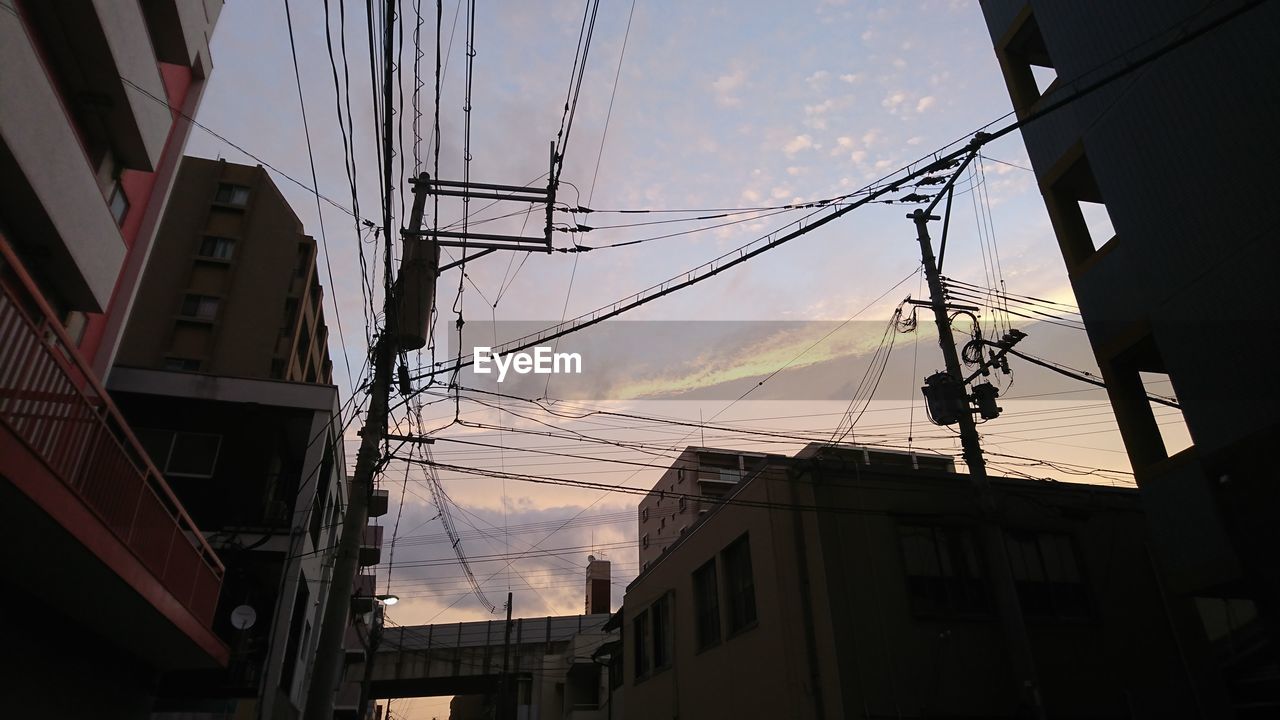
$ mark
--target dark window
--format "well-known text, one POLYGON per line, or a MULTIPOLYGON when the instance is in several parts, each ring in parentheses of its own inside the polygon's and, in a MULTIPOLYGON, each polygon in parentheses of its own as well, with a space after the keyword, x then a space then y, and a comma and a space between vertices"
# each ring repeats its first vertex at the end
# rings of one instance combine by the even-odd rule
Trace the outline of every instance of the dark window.
POLYGON ((1057 79, 1057 73, 1035 17, 1028 17, 1011 39, 1004 51, 1007 62, 1007 75, 1014 104, 1020 110, 1027 110, 1042 96, 1048 92, 1057 79))
POLYGON ((250 192, 249 188, 244 186, 232 184, 222 183, 218 187, 215 199, 217 202, 238 207, 243 207, 247 204, 250 192))
POLYGON ((213 477, 222 437, 218 435, 212 434, 177 432, 174 436, 172 448, 165 471, 169 475, 197 477, 213 477))
POLYGON ((122 225, 129 211, 130 204, 126 196, 120 183, 118 181, 114 183, 112 191, 108 201, 109 210, 117 225, 122 225))
POLYGON ((295 266, 295 276, 299 278, 305 278, 309 269, 309 262, 311 255, 311 250, 309 244, 298 244, 297 256, 295 266))
POLYGON ((321 493, 317 492, 313 499, 309 528, 309 533, 312 540, 312 547, 318 550, 320 546, 320 535, 323 527, 324 517, 324 499, 321 493))
POLYGON ((648 548, 650 543, 650 537, 647 533, 642 536, 641 540, 641 544, 642 548, 648 548))
POLYGON ((926 615, 949 614, 987 614, 990 609, 990 601, 976 545, 972 534, 967 528, 917 525, 902 525, 900 533, 908 591, 913 612, 926 615))
POLYGON ((196 359, 168 357, 163 360, 163 369, 167 370, 186 371, 199 371, 201 364, 200 360, 196 359))
POLYGON ((716 562, 713 558, 693 573, 693 592, 697 646, 700 651, 719 643, 721 637, 719 600, 716 562))
POLYGON ((723 558, 725 568, 726 596, 728 607, 728 633, 732 634, 754 623, 757 618, 749 540, 749 536, 744 535, 723 551, 723 558))
POLYGON ((221 435, 184 432, 159 429, 136 429, 135 433, 157 468, 167 475, 212 478, 221 442, 221 435))
POLYGON ((235 240, 229 238, 212 236, 203 237, 199 253, 201 256, 209 258, 224 259, 230 259, 233 255, 235 244, 235 240))
POLYGON ((298 310, 298 300, 295 298, 287 298, 285 303, 284 312, 283 325, 281 331, 281 337, 291 337, 295 324, 295 320, 298 310))
POLYGON ((1033 617, 1064 619, 1081 619, 1089 617, 1089 603, 1072 541, 1067 535, 1055 533, 1035 533, 1010 531, 1005 534, 1011 568, 1025 615, 1033 617))
POLYGON ((286 693, 290 691, 296 667, 300 664, 300 659, 302 639, 305 623, 304 617, 309 605, 309 591, 305 581, 305 577, 300 575, 298 588, 289 626, 282 670, 279 685, 286 693))
POLYGON ((641 678, 648 674, 650 665, 649 642, 649 631, 648 614, 646 610, 633 620, 633 628, 634 678, 641 678))
POLYGON ((666 595, 656 601, 651 607, 653 638, 653 664, 655 668, 663 668, 669 666, 671 662, 670 596, 666 595))
POLYGON ((212 320, 216 317, 220 303, 219 298, 210 296, 189 294, 184 297, 180 313, 185 317, 203 320, 212 320))

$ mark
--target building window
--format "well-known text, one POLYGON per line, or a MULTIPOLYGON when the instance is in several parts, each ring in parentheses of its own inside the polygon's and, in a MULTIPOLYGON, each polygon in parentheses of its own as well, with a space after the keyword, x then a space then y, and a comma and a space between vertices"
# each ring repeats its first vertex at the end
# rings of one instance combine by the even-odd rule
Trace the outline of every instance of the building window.
POLYGON ((121 183, 118 180, 113 183, 112 191, 108 200, 108 205, 111 215, 118 226, 122 226, 130 207, 130 203, 123 190, 121 183))
POLYGON ((1024 613, 1030 617, 1061 619, 1085 619, 1090 616, 1087 595, 1071 539, 1065 534, 1007 531, 1006 538, 1010 564, 1024 613))
POLYGON ((1001 53, 1011 96, 1017 109, 1025 112, 1041 97, 1050 91, 1057 79, 1057 72, 1049 53, 1037 21, 1034 16, 1030 16, 1014 34, 1001 53))
POLYGON ((294 273, 297 278, 306 278, 309 268, 309 263, 311 256, 311 249, 309 245, 301 242, 298 247, 294 273))
POLYGON ((915 525, 904 525, 899 528, 907 585, 912 611, 921 615, 981 615, 990 612, 990 600, 977 549, 972 533, 967 528, 915 525))
POLYGON ((201 361, 196 359, 173 357, 166 357, 163 362, 163 370, 196 372, 200 370, 201 361))
POLYGON ((721 638, 720 615, 716 562, 714 557, 693 573, 693 593, 697 649, 702 650, 718 644, 721 638))
POLYGON ((648 548, 650 543, 650 537, 647 533, 642 536, 641 541, 641 548, 648 548))
POLYGON ((641 509, 641 522, 647 522, 649 518, 649 510, 647 507, 641 509))
POLYGON ((687 497, 682 494, 679 498, 679 511, 682 512, 687 509, 687 497))
POLYGON ((1100 247, 1113 239, 1116 234, 1112 220, 1089 162, 1078 145, 1074 152, 1078 155, 1052 183, 1044 196, 1063 255, 1072 269, 1093 255, 1100 247))
POLYGON ((670 666, 672 659, 672 640, 670 610, 670 595, 666 595, 654 602, 651 608, 653 638, 652 643, 653 649, 652 656, 654 669, 660 669, 670 666))
POLYGON ((749 536, 745 534, 724 550, 722 558, 725 568, 726 599, 728 606, 728 631, 730 635, 752 625, 757 619, 749 536))
POLYGON ((181 309, 181 315, 188 318, 212 321, 217 315, 220 302, 219 298, 210 296, 189 294, 184 297, 181 309))
POLYGON ((152 429, 139 429, 135 432, 154 463, 166 476, 204 478, 213 478, 222 439, 221 435, 152 429))
POLYGON ((243 207, 247 204, 250 192, 248 187, 239 185, 224 183, 220 183, 215 196, 215 202, 238 207, 243 207))
POLYGON ((648 611, 643 611, 633 622, 633 639, 634 677, 638 679, 647 675, 650 667, 649 640, 649 632, 648 611))
POLYGON ((199 255, 203 257, 226 260, 231 258, 233 254, 235 245, 235 240, 229 238, 212 236, 207 236, 202 239, 199 255))

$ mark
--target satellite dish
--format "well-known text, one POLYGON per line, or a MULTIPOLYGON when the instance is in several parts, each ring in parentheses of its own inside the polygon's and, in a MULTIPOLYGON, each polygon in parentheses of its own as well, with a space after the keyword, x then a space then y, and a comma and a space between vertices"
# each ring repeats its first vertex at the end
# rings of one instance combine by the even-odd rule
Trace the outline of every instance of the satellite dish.
POLYGON ((250 628, 256 623, 256 612, 250 605, 240 605, 233 610, 230 617, 231 623, 237 630, 245 630, 250 628))

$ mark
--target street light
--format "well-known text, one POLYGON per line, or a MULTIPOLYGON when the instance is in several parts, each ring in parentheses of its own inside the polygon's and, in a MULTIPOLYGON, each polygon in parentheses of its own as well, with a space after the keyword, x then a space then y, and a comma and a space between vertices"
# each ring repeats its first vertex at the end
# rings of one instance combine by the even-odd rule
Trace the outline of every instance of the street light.
POLYGON ((376 595, 376 599, 380 601, 385 605, 390 606, 397 604, 399 600, 398 596, 392 594, 376 595))

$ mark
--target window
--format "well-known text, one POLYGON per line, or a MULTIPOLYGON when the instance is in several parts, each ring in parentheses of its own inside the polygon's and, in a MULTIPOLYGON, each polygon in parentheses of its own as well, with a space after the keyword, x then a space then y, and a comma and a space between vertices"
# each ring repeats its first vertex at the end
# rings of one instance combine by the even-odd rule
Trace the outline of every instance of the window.
POLYGON ((201 362, 197 359, 170 357, 166 357, 163 362, 163 369, 167 370, 196 372, 200 370, 201 362))
POLYGON ((922 615, 981 615, 990 612, 990 600, 973 534, 967 528, 917 525, 904 525, 899 528, 907 585, 912 611, 922 615))
POLYGON ((139 428, 135 432, 154 464, 167 475, 190 477, 213 477, 222 436, 211 434, 183 432, 168 430, 139 428))
POLYGON ((649 508, 641 508, 641 522, 647 522, 649 518, 649 508))
POLYGON ((300 574, 298 588, 296 594, 286 642, 284 661, 280 678, 279 687, 291 692, 295 670, 305 660, 302 656, 302 635, 306 622, 304 618, 309 607, 309 589, 305 580, 305 576, 300 574))
POLYGON ((199 253, 201 257, 220 259, 226 260, 231 258, 234 250, 235 240, 229 238, 213 236, 203 237, 199 253))
POLYGON ((199 477, 213 477, 222 436, 213 434, 178 432, 174 434, 172 447, 165 469, 166 474, 176 476, 199 477))
POLYGON ((679 497, 679 511, 684 512, 687 508, 687 497, 683 495, 679 497))
POLYGON ((108 208, 113 218, 118 226, 122 225, 128 213, 130 206, 129 200, 126 196, 120 183, 117 180, 113 185, 112 191, 108 201, 108 208))
POLYGON ((1057 79, 1057 73, 1036 19, 1029 16, 1011 39, 1002 52, 1006 66, 1006 76, 1012 98, 1017 109, 1021 111, 1027 110, 1041 97, 1049 91, 1057 79))
POLYGON ((649 642, 649 632, 648 611, 643 611, 633 622, 634 677, 638 679, 647 675, 650 667, 649 642))
POLYGON ((647 533, 642 536, 641 540, 641 544, 642 548, 648 548, 650 539, 647 533))
POLYGON ((211 321, 216 317, 220 302, 219 298, 210 296, 189 294, 184 297, 181 309, 181 315, 188 318, 211 321))
POLYGON ((665 595, 652 604, 650 611, 652 617, 653 647, 652 657, 654 669, 668 668, 672 661, 670 607, 670 595, 665 595))
POLYGON ((295 268, 295 276, 299 278, 305 278, 309 269, 309 262, 311 255, 311 250, 309 245, 301 242, 298 246, 295 268))
POLYGON ((215 198, 216 202, 239 207, 243 207, 247 204, 250 191, 248 187, 233 184, 223 183, 218 186, 215 198))
POLYGON ((1046 203, 1062 251, 1070 267, 1078 265, 1093 255, 1100 247, 1113 239, 1116 232, 1101 190, 1081 146, 1077 146, 1072 152, 1078 154, 1064 172, 1054 181, 1045 195, 1046 203))
POLYGON ((724 550, 722 559, 725 565, 726 598, 728 606, 728 631, 730 635, 753 624, 757 618, 749 539, 749 535, 744 535, 724 550))
POLYGON ((1010 564, 1024 613, 1031 617, 1062 619, 1081 619, 1090 617, 1087 596, 1072 542, 1067 535, 1055 533, 1040 533, 1010 531, 1005 534, 1010 564))
POLYGON ((716 562, 714 558, 693 572, 693 592, 697 649, 702 650, 718 644, 721 638, 720 619, 716 562))

